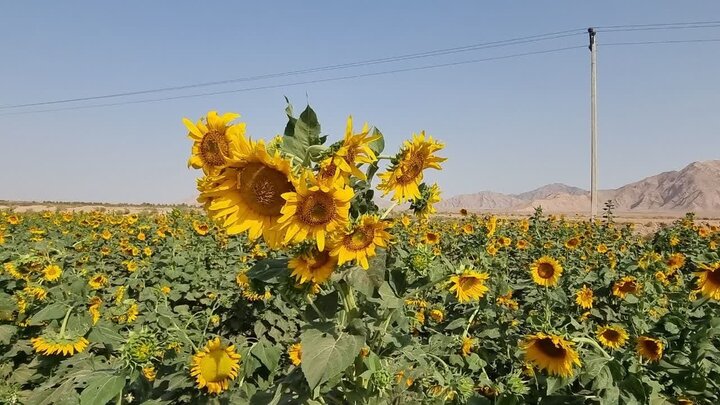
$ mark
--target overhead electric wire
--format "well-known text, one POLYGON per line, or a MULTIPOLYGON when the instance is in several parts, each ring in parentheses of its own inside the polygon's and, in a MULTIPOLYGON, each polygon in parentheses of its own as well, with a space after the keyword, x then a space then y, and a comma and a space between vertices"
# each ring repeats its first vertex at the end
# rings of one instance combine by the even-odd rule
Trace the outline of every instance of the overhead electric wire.
POLYGON ((134 104, 147 103, 218 95, 269 89, 344 80, 416 71, 425 70, 483 62, 514 58, 518 57, 559 52, 573 49, 586 48, 584 45, 575 46, 528 52, 471 60, 446 63, 376 72, 312 80, 288 83, 219 91, 150 99, 134 100, 112 103, 87 105, 40 110, 0 113, 0 116, 17 115, 62 111, 76 110, 134 104))
POLYGON ((660 27, 683 26, 692 25, 715 24, 720 24, 720 20, 716 21, 707 21, 685 22, 666 23, 644 24, 615 25, 603 26, 599 26, 593 27, 597 29, 620 28, 630 28, 653 27, 660 27))
POLYGON ((476 44, 457 47, 440 49, 391 57, 373 59, 333 65, 283 72, 252 76, 218 81, 206 82, 175 86, 102 95, 55 100, 11 105, 0 106, 0 109, 12 109, 46 105, 69 103, 130 96, 188 89, 259 80, 344 69, 403 61, 415 59, 432 57, 499 47, 519 45, 586 34, 584 29, 569 30, 476 44))
POLYGON ((720 38, 710 38, 708 39, 699 39, 677 40, 670 40, 648 41, 626 42, 622 42, 600 43, 598 45, 599 47, 608 46, 633 45, 642 45, 665 44, 671 44, 692 43, 715 42, 720 42, 720 38))

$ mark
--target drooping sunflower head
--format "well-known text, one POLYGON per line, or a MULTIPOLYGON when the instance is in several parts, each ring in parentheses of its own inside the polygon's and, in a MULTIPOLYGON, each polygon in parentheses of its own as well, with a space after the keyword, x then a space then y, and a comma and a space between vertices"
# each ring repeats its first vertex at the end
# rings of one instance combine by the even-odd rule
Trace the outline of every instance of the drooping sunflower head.
POLYGON ((585 285, 581 289, 577 291, 576 296, 576 301, 577 305, 584 309, 591 309, 593 306, 594 294, 592 290, 585 285))
POLYGON ((295 277, 298 283, 302 284, 309 282, 316 284, 320 284, 326 282, 338 265, 338 258, 331 255, 329 250, 319 251, 313 247, 308 252, 301 253, 289 260, 288 266, 292 271, 291 275, 295 277))
POLYGON ((412 201, 410 207, 411 209, 417 217, 427 220, 431 214, 437 213, 436 212, 435 204, 441 201, 440 193, 440 189, 438 185, 434 184, 428 187, 424 182, 419 187, 421 197, 412 201))
POLYGON ((450 277, 450 283, 451 285, 449 291, 454 292, 459 302, 463 303, 478 300, 486 294, 489 290, 485 283, 489 280, 489 274, 485 272, 479 272, 472 270, 464 272, 461 274, 450 277))
POLYGON ((596 333, 598 340, 602 345, 611 349, 618 349, 623 346, 624 346, 629 336, 628 335, 624 328, 618 325, 606 325, 608 326, 599 327, 596 333))
POLYGON ((641 336, 637 338, 636 349, 637 353, 643 358, 649 361, 659 361, 663 354, 664 348, 662 341, 651 337, 645 336, 641 336))
POLYGON ((352 175, 362 180, 366 179, 365 175, 357 166, 361 164, 371 164, 377 161, 377 156, 369 145, 380 138, 379 134, 370 135, 367 122, 364 124, 361 132, 357 134, 353 134, 353 123, 351 115, 347 121, 345 136, 341 145, 332 158, 332 162, 341 173, 346 177, 352 175))
POLYGON ((241 356, 236 351, 233 345, 224 345, 219 338, 212 339, 192 357, 191 376, 195 377, 199 389, 207 388, 208 392, 214 394, 218 394, 228 389, 229 382, 237 377, 240 366, 239 363, 241 356))
POLYGON ((699 271, 694 274, 698 277, 697 282, 697 287, 704 296, 714 300, 720 300, 720 262, 716 262, 709 264, 701 264, 697 267, 702 271, 699 271))
POLYGON ((354 195, 353 189, 346 185, 343 181, 339 180, 331 184, 319 183, 314 175, 306 171, 296 183, 296 191, 285 192, 282 197, 286 202, 281 210, 282 216, 278 221, 286 232, 285 239, 286 243, 291 241, 300 242, 309 238, 317 240, 317 246, 320 251, 325 250, 326 235, 346 227, 348 220, 350 205, 350 201, 354 195))
POLYGON ((196 124, 184 117, 183 122, 189 131, 188 137, 193 140, 192 153, 187 165, 197 169, 201 168, 207 173, 215 172, 226 165, 231 156, 231 145, 239 139, 245 136, 245 123, 240 123, 229 125, 231 121, 239 117, 239 114, 227 113, 219 116, 216 111, 210 111, 205 118, 201 119, 196 124))
POLYGON ((228 166, 216 175, 207 177, 198 188, 201 194, 198 200, 203 203, 211 218, 221 224, 229 235, 237 234, 247 231, 250 239, 255 241, 261 234, 266 242, 271 248, 278 247, 282 240, 282 233, 278 221, 282 215, 281 210, 285 203, 282 194, 295 191, 290 161, 284 158, 276 151, 273 156, 268 153, 262 140, 255 142, 243 138, 235 144, 233 155, 238 158, 230 162, 228 166))
POLYGON ((564 377, 569 377, 573 375, 573 367, 581 365, 578 353, 574 348, 573 342, 565 340, 562 336, 540 332, 533 335, 527 336, 523 344, 523 348, 525 351, 525 361, 552 375, 564 377))
POLYGON ((426 138, 424 130, 420 135, 413 134, 413 141, 405 141, 403 148, 387 171, 379 175, 381 181, 377 188, 386 195, 394 190, 392 200, 400 202, 417 199, 421 197, 419 186, 423 178, 423 170, 430 168, 441 170, 440 163, 447 160, 434 154, 445 146, 430 137, 426 138))
POLYGON ((359 265, 365 269, 369 268, 368 258, 372 257, 376 255, 376 248, 386 248, 391 236, 386 230, 390 225, 386 221, 382 220, 376 215, 371 215, 365 214, 359 218, 356 224, 348 231, 339 233, 333 238, 335 247, 332 250, 331 254, 338 257, 338 264, 340 265, 353 260, 359 265))
POLYGON ((635 277, 631 276, 624 276, 619 280, 615 282, 612 288, 613 295, 614 295, 620 298, 625 298, 629 294, 635 295, 637 296, 640 292, 641 288, 641 284, 635 277))
POLYGON ((541 286, 550 287, 557 284, 563 271, 563 268, 557 260, 548 256, 543 256, 532 263, 530 267, 532 277, 534 282, 541 286))
POLYGON ((295 343, 288 348, 288 355, 290 360, 293 365, 298 366, 301 364, 302 360, 302 347, 301 343, 295 343))
POLYGON ((87 347, 89 343, 88 340, 81 336, 74 336, 66 331, 63 335, 53 332, 47 332, 42 336, 30 339, 35 352, 46 355, 54 355, 71 356, 77 353, 83 352, 87 347))

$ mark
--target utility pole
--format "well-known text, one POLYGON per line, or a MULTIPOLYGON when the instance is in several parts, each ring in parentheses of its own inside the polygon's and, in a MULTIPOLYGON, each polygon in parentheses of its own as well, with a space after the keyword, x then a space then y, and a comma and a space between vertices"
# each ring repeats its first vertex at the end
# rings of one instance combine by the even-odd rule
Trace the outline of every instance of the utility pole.
POLYGON ((597 201, 598 197, 597 192, 597 96, 596 67, 597 47, 595 38, 596 34, 595 28, 588 28, 589 40, 589 48, 591 55, 591 143, 591 207, 590 218, 594 221, 597 215, 597 201))

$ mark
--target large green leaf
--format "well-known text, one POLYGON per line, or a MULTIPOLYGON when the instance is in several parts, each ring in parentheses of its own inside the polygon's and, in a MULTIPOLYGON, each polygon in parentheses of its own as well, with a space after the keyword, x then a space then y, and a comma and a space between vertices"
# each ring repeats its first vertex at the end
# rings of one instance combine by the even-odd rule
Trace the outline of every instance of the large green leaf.
POLYGON ((80 396, 80 405, 102 405, 106 404, 111 400, 121 394, 125 385, 126 377, 123 375, 103 375, 89 381, 88 385, 82 392, 80 396))
POLYGON ((336 337, 316 329, 308 329, 301 335, 302 353, 302 370, 309 385, 313 389, 320 384, 339 375, 354 362, 365 342, 364 337, 342 333, 336 337))
POLYGON ((16 326, 10 325, 0 325, 0 344, 9 344, 13 336, 17 330, 18 329, 16 326))
POLYGON ((250 279, 272 284, 277 283, 288 277, 289 273, 288 268, 288 259, 267 259, 259 262, 252 267, 246 274, 250 279))
POLYGON ((270 342, 263 338, 252 348, 251 352, 270 372, 274 372, 278 365, 281 354, 281 350, 277 347, 272 345, 270 342))
POLYGON ((29 321, 29 325, 40 325, 49 320, 60 319, 64 317, 66 313, 68 308, 63 304, 55 303, 57 304, 52 304, 45 307, 32 316, 29 321))

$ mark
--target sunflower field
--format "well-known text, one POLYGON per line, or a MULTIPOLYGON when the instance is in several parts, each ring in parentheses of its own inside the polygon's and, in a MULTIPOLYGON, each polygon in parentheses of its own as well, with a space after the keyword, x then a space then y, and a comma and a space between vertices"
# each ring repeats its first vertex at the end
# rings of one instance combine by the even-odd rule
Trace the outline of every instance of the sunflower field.
POLYGON ((191 143, 189 166, 199 170, 198 201, 204 208, 142 213, 49 211, 33 213, 0 211, 0 404, 41 404, 459 404, 715 404, 720 402, 720 230, 688 216, 647 236, 634 232, 632 225, 615 223, 609 208, 601 221, 584 222, 544 215, 540 209, 530 218, 512 219, 461 213, 444 217, 436 215, 434 205, 441 199, 438 185, 424 182, 424 171, 443 167, 442 144, 423 132, 414 135, 394 154, 386 154, 383 133, 366 125, 356 131, 349 117, 345 134, 335 141, 322 134, 317 116, 309 106, 296 117, 289 105, 283 134, 267 141, 252 139, 237 114, 210 112, 199 121, 184 120, 191 143), (394 205, 381 209, 375 203, 376 193, 391 196, 394 205))

